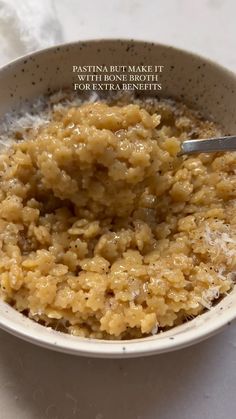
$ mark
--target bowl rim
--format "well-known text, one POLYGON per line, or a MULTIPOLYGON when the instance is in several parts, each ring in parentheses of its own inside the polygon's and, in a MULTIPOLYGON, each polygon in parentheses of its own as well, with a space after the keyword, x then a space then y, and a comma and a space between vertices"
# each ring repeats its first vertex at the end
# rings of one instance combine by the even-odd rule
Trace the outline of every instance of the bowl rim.
MULTIPOLYGON (((10 334, 41 347, 64 353, 95 358, 130 358, 147 356, 170 352, 193 345, 206 339, 212 336, 231 323, 235 319, 236 315, 235 306, 228 307, 227 311, 217 316, 217 313, 212 312, 218 308, 220 303, 215 306, 208 311, 198 316, 184 324, 173 328, 168 331, 155 336, 138 339, 128 340, 103 340, 77 337, 60 332, 44 326, 26 317, 3 301, 0 301, 0 307, 4 306, 3 312, 0 318, 0 328, 10 334), (194 322, 196 323, 199 319, 203 320, 210 312, 213 317, 208 321, 203 322, 198 326, 194 328, 194 322), (188 324, 188 331, 184 333, 178 333, 173 336, 170 333, 177 330, 188 324), (5 317, 4 312, 8 314, 5 317), (16 317, 18 322, 14 321, 16 317)), ((236 286, 233 291, 221 300, 225 300, 234 294, 236 295, 236 286)))
MULTIPOLYGON (((3 301, 0 301, 0 311, 3 307, 3 312, 0 317, 0 328, 24 340, 46 348, 69 354, 87 356, 101 358, 122 358, 146 356, 173 351, 199 342, 216 333, 236 318, 236 310, 233 306, 228 306, 226 311, 220 316, 215 316, 208 322, 203 322, 196 328, 190 327, 187 335, 183 333, 176 334, 174 338, 171 336, 165 338, 168 332, 164 332, 163 339, 156 339, 155 336, 148 338, 136 339, 128 341, 102 340, 76 337, 56 331, 41 325, 28 318, 27 318, 3 301)), ((231 77, 236 81, 236 75, 234 72, 212 60, 197 53, 180 48, 171 45, 159 43, 151 40, 147 40, 127 38, 94 38, 96 39, 81 40, 70 42, 62 43, 25 54, 15 59, 0 67, 0 74, 7 71, 17 64, 33 56, 35 57, 42 54, 49 54, 59 48, 63 50, 69 47, 75 47, 82 44, 115 43, 133 43, 141 46, 147 43, 151 47, 164 48, 182 55, 192 57, 201 61, 209 64, 214 68, 224 73, 226 77, 231 77)), ((215 306, 209 311, 198 316, 187 323, 192 325, 194 321, 200 317, 203 319, 210 311, 214 312, 215 306)), ((233 292, 222 299, 225 300, 236 293, 235 286, 233 292)), ((177 326, 170 330, 175 330, 182 326, 177 326)))
POLYGON ((133 39, 135 38, 109 38, 103 37, 105 38, 96 38, 76 40, 76 41, 58 43, 54 45, 29 52, 9 61, 6 63, 0 66, 0 72, 7 70, 12 67, 12 66, 33 56, 37 56, 43 53, 48 53, 56 49, 65 49, 69 47, 75 47, 79 44, 94 44, 102 42, 107 44, 113 42, 122 44, 123 43, 131 43, 143 45, 147 44, 151 47, 158 47, 167 49, 171 51, 175 51, 181 54, 191 56, 198 59, 206 62, 219 70, 226 72, 230 76, 236 79, 236 72, 228 68, 214 60, 203 55, 202 54, 178 47, 171 44, 166 44, 152 40, 145 40, 141 38, 133 39))

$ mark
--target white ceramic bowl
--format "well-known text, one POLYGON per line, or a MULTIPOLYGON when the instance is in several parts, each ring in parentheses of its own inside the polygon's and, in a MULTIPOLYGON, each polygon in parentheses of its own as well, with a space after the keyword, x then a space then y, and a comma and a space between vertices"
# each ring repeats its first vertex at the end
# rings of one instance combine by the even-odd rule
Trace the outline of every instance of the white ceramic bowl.
MULTIPOLYGON (((198 109, 207 117, 212 117, 224 127, 226 133, 236 133, 236 75, 208 60, 193 54, 167 46, 137 41, 115 40, 96 40, 62 45, 37 52, 21 58, 0 69, 0 89, 1 93, 0 110, 0 117, 26 100, 30 101, 41 94, 65 87, 72 87, 73 80, 72 65, 138 65, 143 64, 156 65, 164 65, 164 71, 162 75, 162 82, 163 88, 161 92, 162 96, 177 98, 198 109)), ((0 300, 0 327, 9 332, 30 342, 52 349, 73 354, 97 357, 113 358, 118 357, 136 357, 172 351, 190 345, 206 338, 218 331, 236 317, 236 287, 233 291, 207 312, 182 325, 152 337, 128 341, 104 341, 75 337, 58 332, 40 325, 25 317, 0 300)))

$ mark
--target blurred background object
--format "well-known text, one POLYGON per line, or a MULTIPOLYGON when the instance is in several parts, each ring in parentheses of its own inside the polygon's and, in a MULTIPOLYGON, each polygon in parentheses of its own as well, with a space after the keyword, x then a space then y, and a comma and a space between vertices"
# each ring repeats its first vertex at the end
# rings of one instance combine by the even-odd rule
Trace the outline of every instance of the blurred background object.
POLYGON ((0 43, 1 47, 0 56, 0 64, 16 58, 29 52, 50 46, 62 42, 62 29, 56 13, 54 2, 51 0, 0 0, 0 43))

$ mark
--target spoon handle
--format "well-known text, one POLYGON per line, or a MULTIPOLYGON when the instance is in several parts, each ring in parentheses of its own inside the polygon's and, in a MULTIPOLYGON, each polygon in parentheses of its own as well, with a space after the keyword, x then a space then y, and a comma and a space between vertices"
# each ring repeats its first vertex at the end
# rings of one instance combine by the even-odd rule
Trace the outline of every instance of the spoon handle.
POLYGON ((184 141, 181 145, 181 148, 180 155, 187 154, 206 152, 210 152, 231 151, 236 150, 236 136, 226 136, 224 137, 204 139, 188 140, 184 141))

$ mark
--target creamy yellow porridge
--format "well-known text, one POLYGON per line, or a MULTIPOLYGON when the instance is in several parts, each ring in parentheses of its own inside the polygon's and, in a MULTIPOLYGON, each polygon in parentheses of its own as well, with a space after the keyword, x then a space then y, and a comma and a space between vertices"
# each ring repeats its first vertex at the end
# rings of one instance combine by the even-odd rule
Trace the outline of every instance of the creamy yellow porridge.
POLYGON ((102 339, 131 339, 153 334, 182 323, 210 308, 214 302, 232 289, 236 260, 236 216, 235 212, 236 180, 236 153, 219 153, 177 157, 181 142, 188 138, 206 138, 220 134, 219 128, 213 123, 205 120, 184 105, 152 99, 128 99, 124 97, 111 101, 88 102, 83 104, 51 104, 47 118, 40 126, 9 134, 14 140, 12 145, 0 154, 0 272, 1 298, 29 317, 45 325, 74 335, 102 339))

